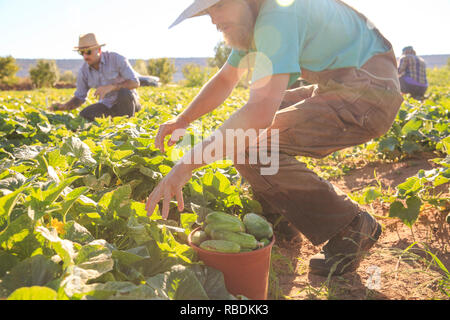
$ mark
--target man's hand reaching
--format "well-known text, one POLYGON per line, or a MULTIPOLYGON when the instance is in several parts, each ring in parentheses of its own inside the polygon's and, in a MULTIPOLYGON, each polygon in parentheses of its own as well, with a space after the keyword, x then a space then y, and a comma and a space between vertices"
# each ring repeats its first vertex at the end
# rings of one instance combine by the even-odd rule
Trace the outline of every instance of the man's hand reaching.
POLYGON ((155 147, 161 150, 162 153, 165 153, 165 149, 164 142, 166 136, 172 135, 168 143, 169 147, 173 145, 179 141, 184 135, 189 124, 181 119, 183 118, 178 117, 178 118, 169 121, 161 125, 155 139, 155 147))
POLYGON ((104 99, 105 96, 109 93, 117 89, 115 85, 105 85, 107 86, 102 86, 96 89, 94 96, 98 98, 100 100, 104 99))
POLYGON ((69 110, 69 109, 66 104, 59 103, 55 103, 50 107, 48 108, 52 111, 64 111, 69 110))

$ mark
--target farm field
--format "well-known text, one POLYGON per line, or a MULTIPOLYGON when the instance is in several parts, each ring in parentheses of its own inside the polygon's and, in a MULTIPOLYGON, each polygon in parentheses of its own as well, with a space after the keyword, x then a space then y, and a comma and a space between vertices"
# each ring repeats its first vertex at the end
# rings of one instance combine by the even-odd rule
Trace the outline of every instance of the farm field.
POLYGON ((221 273, 202 264, 187 243, 187 237, 210 211, 220 211, 240 215, 252 212, 263 214, 273 223, 277 240, 272 253, 268 299, 279 300, 327 299, 388 300, 411 300, 450 299, 450 127, 450 69, 429 70, 431 87, 426 101, 420 102, 407 97, 393 126, 387 134, 366 144, 337 152, 323 159, 298 158, 320 175, 332 182, 383 223, 383 234, 356 272, 341 276, 320 277, 308 274, 308 259, 321 250, 300 234, 288 236, 283 219, 269 212, 264 212, 261 204, 252 198, 251 187, 242 179, 228 160, 197 170, 184 190, 186 210, 180 213, 173 202, 168 221, 163 221, 158 211, 149 219, 146 214, 145 200, 160 179, 166 175, 185 149, 212 131, 247 101, 248 91, 237 88, 222 107, 192 125, 182 143, 161 153, 152 145, 159 125, 180 113, 200 89, 179 87, 139 88, 143 110, 134 118, 99 119, 96 123, 88 123, 77 116, 81 109, 66 113, 48 111, 48 105, 71 98, 74 89, 44 89, 32 91, 0 91, 0 299, 57 299, 66 300, 95 299, 138 299, 221 300, 246 298, 233 296, 227 291, 221 273))

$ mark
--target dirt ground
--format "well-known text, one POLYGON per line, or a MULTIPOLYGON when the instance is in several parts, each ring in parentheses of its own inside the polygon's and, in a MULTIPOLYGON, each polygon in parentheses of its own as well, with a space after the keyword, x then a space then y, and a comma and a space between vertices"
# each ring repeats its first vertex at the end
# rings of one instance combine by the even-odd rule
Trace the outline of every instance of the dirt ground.
MULTIPOLYGON (((356 272, 340 276, 324 277, 308 274, 308 264, 309 258, 320 251, 320 247, 315 247, 301 234, 291 240, 279 239, 273 250, 270 298, 300 300, 310 299, 371 300, 410 300, 449 299, 449 282, 443 283, 444 273, 427 252, 434 254, 449 271, 450 269, 450 224, 445 222, 446 215, 433 208, 424 208, 411 230, 399 220, 388 217, 389 205, 376 202, 364 208, 377 217, 383 228, 383 232, 379 240, 367 255, 356 272), (446 288, 447 294, 443 292, 442 288, 446 288)), ((432 170, 432 162, 425 158, 396 163, 372 163, 354 170, 339 179, 329 180, 344 192, 349 193, 362 189, 370 185, 375 185, 374 168, 384 189, 389 187, 394 191, 396 186, 415 174, 421 169, 432 170)), ((441 189, 448 198, 448 184, 441 189)))

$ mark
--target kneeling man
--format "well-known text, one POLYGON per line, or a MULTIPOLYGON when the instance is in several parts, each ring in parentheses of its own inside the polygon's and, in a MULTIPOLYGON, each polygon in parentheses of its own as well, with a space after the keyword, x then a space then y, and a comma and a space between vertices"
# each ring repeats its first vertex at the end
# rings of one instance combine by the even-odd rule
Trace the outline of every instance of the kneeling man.
POLYGON ((83 56, 85 62, 80 69, 77 78, 77 88, 73 98, 65 104, 57 103, 51 106, 51 110, 72 110, 81 106, 86 100, 87 94, 92 87, 96 89, 95 96, 99 99, 98 103, 89 106, 80 112, 81 116, 89 121, 93 121, 97 118, 103 117, 134 116, 136 112, 140 111, 141 107, 138 101, 139 97, 135 89, 140 86, 139 80, 137 75, 126 58, 114 52, 102 52, 101 48, 104 44, 100 45, 97 41, 95 34, 89 33, 79 37, 79 46, 74 48, 83 56))

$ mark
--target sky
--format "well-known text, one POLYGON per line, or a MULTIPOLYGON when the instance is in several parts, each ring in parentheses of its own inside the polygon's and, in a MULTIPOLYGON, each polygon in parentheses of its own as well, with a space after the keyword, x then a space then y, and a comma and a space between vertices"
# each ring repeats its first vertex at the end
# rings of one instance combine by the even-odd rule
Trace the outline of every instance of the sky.
MULTIPOLYGON (((78 43, 79 34, 94 32, 99 42, 107 44, 105 50, 118 52, 130 59, 146 59, 164 57, 208 57, 214 55, 214 47, 223 38, 212 24, 210 18, 206 16, 189 19, 169 30, 168 28, 178 16, 194 0, 38 0, 0 0, 0 56, 11 55, 16 58, 79 59, 78 54, 72 50, 78 43)), ((450 54, 450 43, 449 39, 450 27, 450 0, 345 0, 366 15, 392 43, 396 54, 400 56, 402 47, 413 45, 418 55, 441 54, 450 54)))

